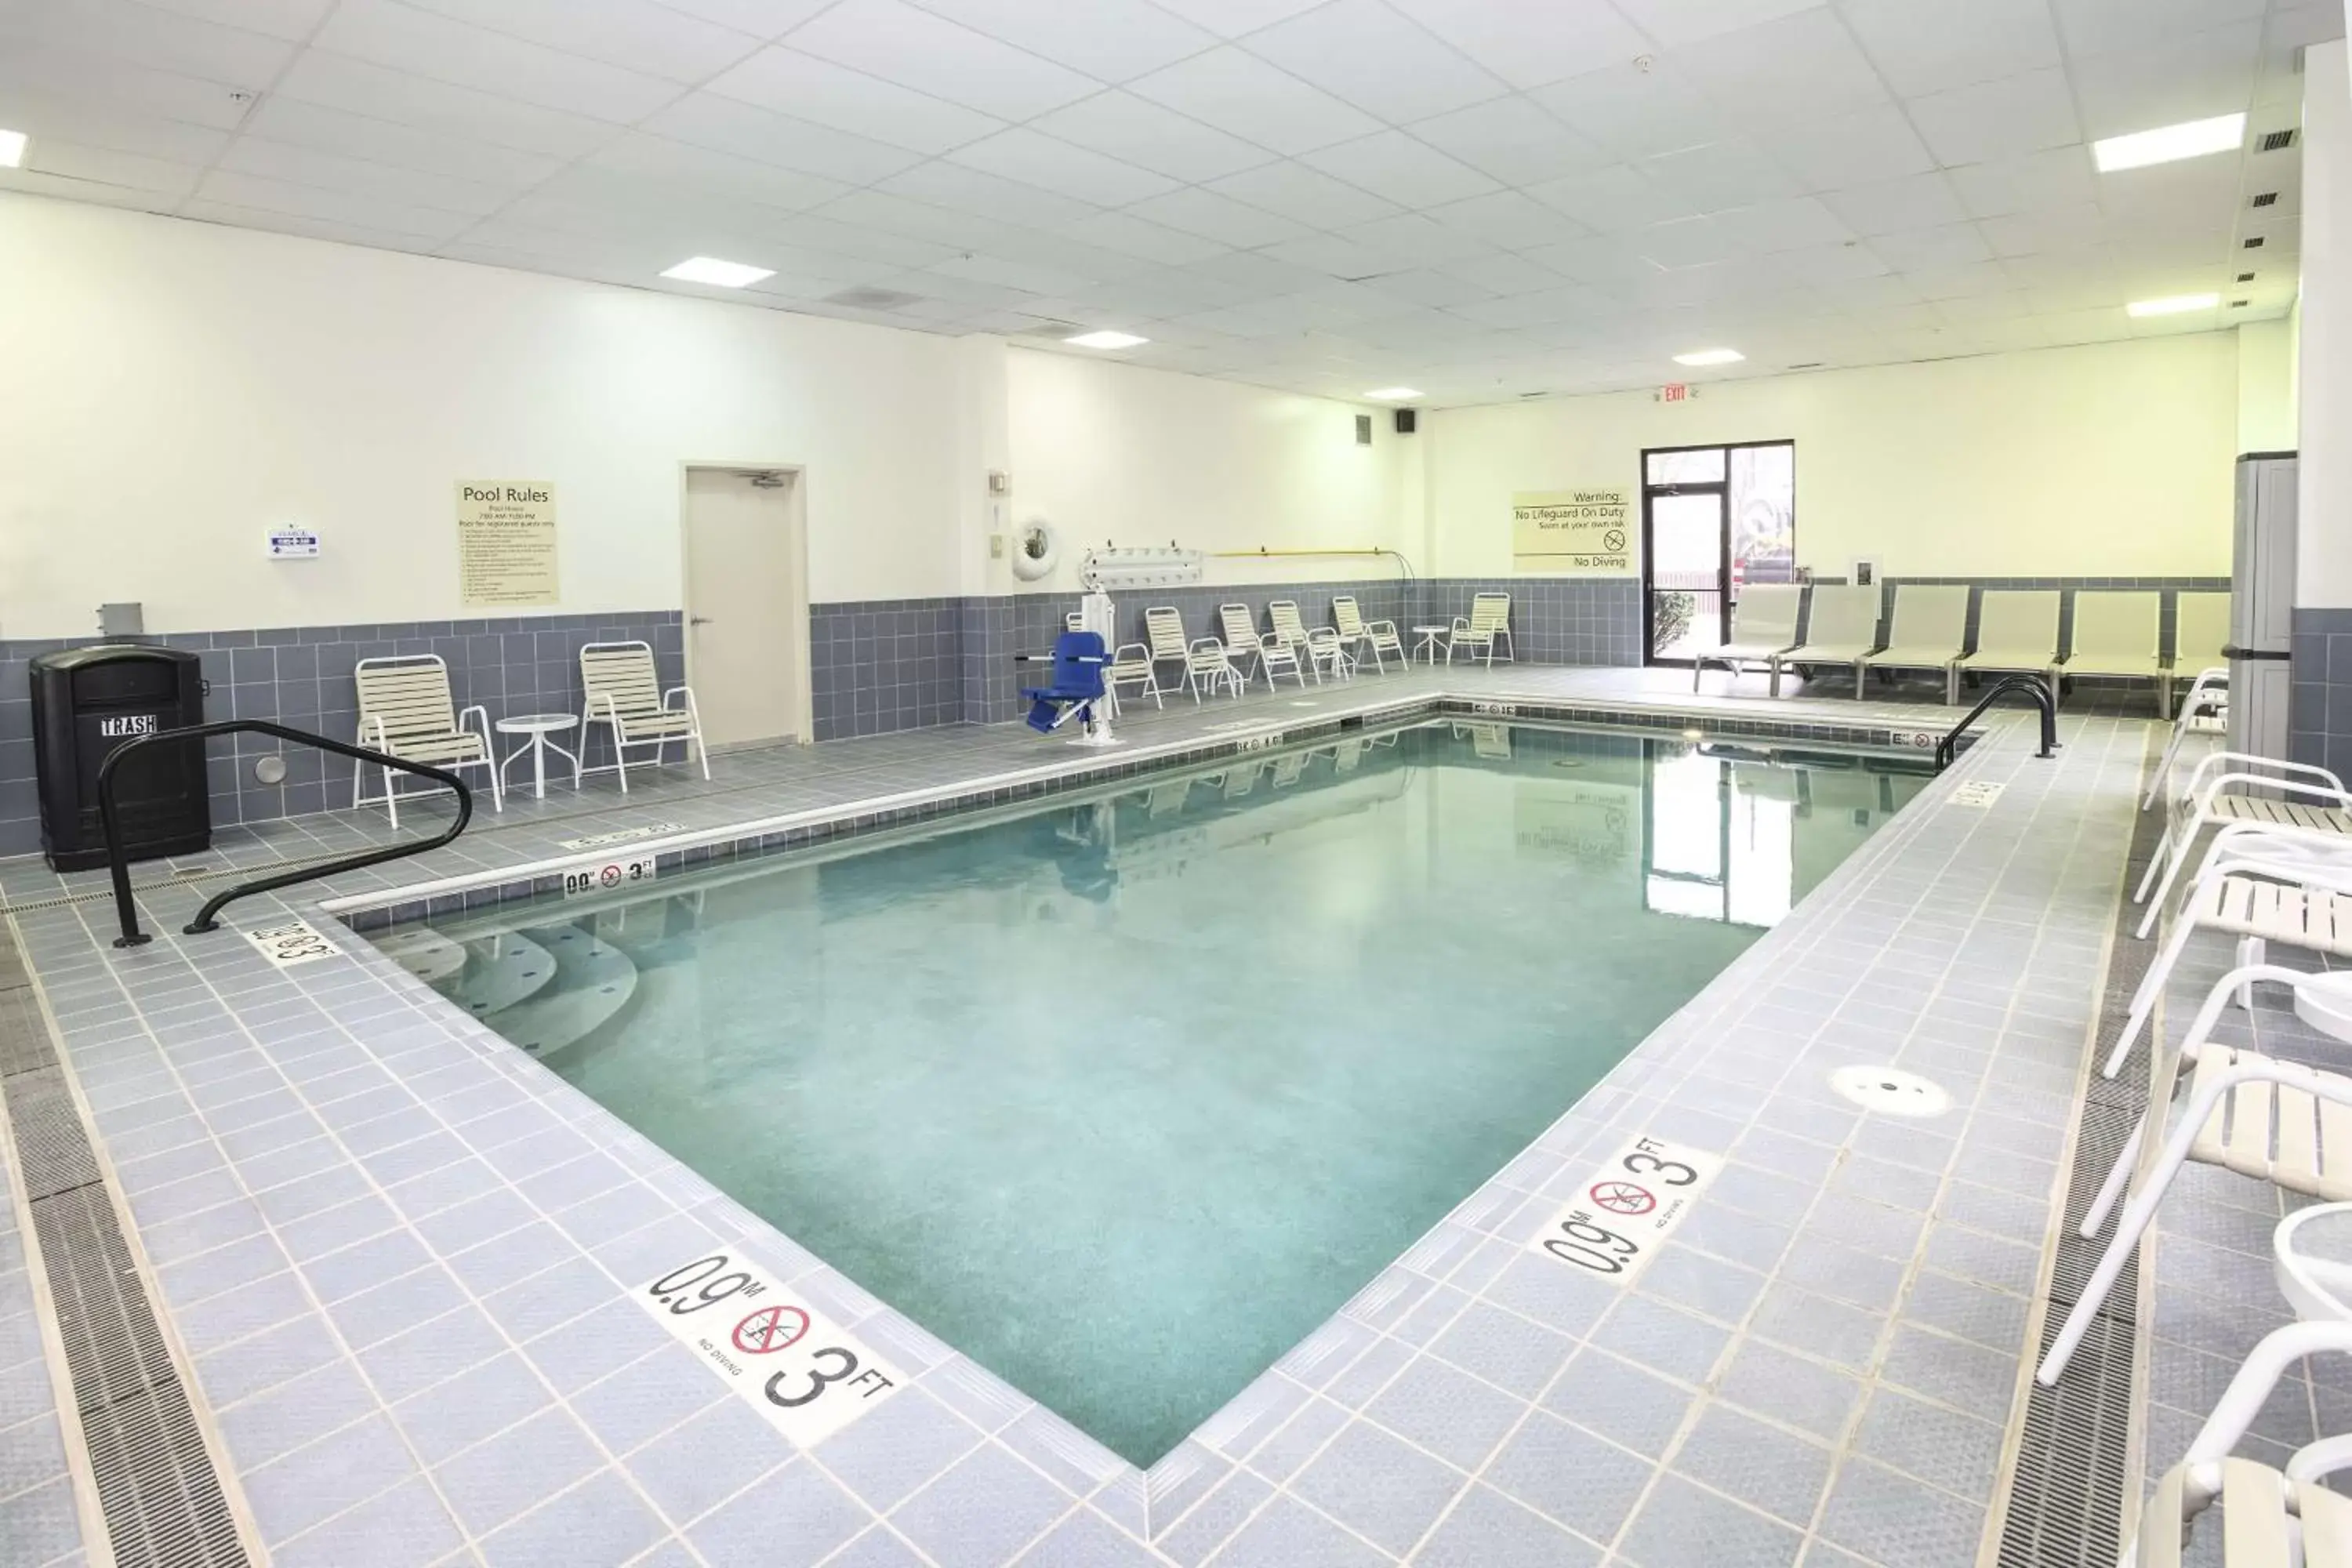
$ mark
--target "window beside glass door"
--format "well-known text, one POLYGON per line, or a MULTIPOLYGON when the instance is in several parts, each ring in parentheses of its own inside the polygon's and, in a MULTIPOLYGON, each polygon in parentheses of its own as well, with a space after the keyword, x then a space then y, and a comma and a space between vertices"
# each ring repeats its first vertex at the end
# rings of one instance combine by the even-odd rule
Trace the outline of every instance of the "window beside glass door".
POLYGON ((1695 653, 1727 642, 1739 593, 1748 584, 1794 582, 1794 443, 1785 440, 1644 450, 1643 495, 1644 616, 1649 663, 1688 663, 1695 653))

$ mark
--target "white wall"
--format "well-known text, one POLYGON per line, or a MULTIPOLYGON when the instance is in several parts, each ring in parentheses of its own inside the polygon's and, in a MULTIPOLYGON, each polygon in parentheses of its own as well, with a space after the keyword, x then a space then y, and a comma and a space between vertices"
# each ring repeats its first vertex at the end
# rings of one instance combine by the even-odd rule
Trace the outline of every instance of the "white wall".
POLYGON ((1443 412, 1426 417, 1434 574, 1496 576, 1510 573, 1509 506, 1511 492, 1638 482, 1643 447, 1789 437, 1796 440, 1798 560, 1825 574, 1843 574, 1856 556, 1874 557, 1888 575, 2225 575, 2230 568, 2232 472, 2239 408, 2236 340, 2231 332, 2206 332, 2136 342, 1707 384, 1686 405, 1661 405, 1647 391, 1443 412))
POLYGON ((433 619, 467 615, 457 598, 452 486, 463 478, 551 479, 558 488, 563 612, 674 607, 681 602, 680 464, 695 460, 806 466, 813 600, 956 595, 960 585, 957 344, 937 337, 17 195, 0 196, 0 637, 87 635, 100 601, 143 601, 153 632, 433 619), (316 526, 324 536, 321 560, 273 563, 262 556, 265 530, 281 522, 316 526))
POLYGON ((2311 46, 2305 54, 2302 280, 2299 356, 2301 458, 2298 468, 2297 606, 2352 607, 2352 450, 2344 438, 2352 428, 2352 83, 2344 40, 2311 46))
POLYGON ((2236 329, 2238 346, 2239 407, 2236 442, 2240 452, 2294 450, 2299 437, 2295 357, 2298 320, 2291 317, 2246 324, 2236 329))
MULTIPOLYGON (((1008 352, 1013 527, 1042 516, 1063 535, 1062 563, 1053 576, 1033 584, 1017 584, 999 562, 990 592, 1075 590, 1077 555, 1108 541, 1124 546, 1176 544, 1209 552, 1289 549, 1417 551, 1418 498, 1409 502, 1398 479, 1405 445, 1426 437, 1397 437, 1385 410, 1102 361, 1016 348, 1008 352), (1370 447, 1355 444, 1354 416, 1373 413, 1376 437, 1370 447)), ((1206 582, 1249 583, 1390 576, 1395 563, 1366 555, 1210 559, 1206 582)))

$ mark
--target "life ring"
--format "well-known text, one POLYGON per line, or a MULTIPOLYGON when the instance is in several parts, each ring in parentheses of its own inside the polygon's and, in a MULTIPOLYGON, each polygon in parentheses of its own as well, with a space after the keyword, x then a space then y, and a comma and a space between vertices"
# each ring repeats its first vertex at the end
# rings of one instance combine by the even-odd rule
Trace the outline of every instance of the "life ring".
POLYGON ((1021 526, 1014 533, 1011 563, 1013 574, 1022 581, 1036 581, 1052 574, 1058 562, 1059 542, 1057 531, 1043 519, 1035 519, 1021 526))

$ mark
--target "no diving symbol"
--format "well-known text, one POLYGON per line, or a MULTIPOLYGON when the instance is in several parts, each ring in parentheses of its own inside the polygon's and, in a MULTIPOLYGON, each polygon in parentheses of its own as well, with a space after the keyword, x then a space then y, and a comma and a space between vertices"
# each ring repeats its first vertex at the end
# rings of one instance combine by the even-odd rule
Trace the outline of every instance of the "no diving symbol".
POLYGON ((1628 541, 1626 531, 1622 529, 1609 529, 1604 531, 1602 537, 1602 545, 1604 552, 1622 552, 1626 549, 1628 541))
POLYGON ((604 887, 610 888, 615 887, 621 882, 622 869, 618 865, 607 865, 599 871, 599 879, 604 887))
POLYGON ((1646 1213, 1655 1207, 1656 1200, 1651 1193, 1640 1185, 1622 1181, 1605 1181, 1593 1184, 1589 1194, 1596 1205, 1614 1214, 1634 1215, 1646 1213))
POLYGON ((806 1333, 811 1322, 805 1311, 791 1305, 778 1305, 760 1310, 743 1319, 734 1329, 731 1341, 739 1350, 751 1354, 769 1353, 787 1348, 806 1333))

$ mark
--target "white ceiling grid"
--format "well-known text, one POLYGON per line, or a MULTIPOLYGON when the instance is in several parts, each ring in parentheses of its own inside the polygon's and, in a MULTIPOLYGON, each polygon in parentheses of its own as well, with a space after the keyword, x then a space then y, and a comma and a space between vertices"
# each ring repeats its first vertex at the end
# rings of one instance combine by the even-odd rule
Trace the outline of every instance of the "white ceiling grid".
POLYGON ((1649 384, 1674 376, 1673 353, 1730 343, 1749 358, 1712 376, 1921 359, 2203 329, 2283 311, 2296 288, 2299 153, 2244 153, 2100 176, 2090 140, 2244 110, 2256 134, 2297 123, 2300 46, 2342 34, 2341 5, 2315 0, 0 0, 0 123, 34 140, 0 187, 935 331, 1059 335, 1108 326, 1150 337, 1135 362, 1344 397, 1402 381, 1448 405, 1649 384), (698 253, 775 269, 740 293, 658 280, 660 269, 698 253), (2133 321, 2126 300, 2210 290, 2221 309, 2133 321))

